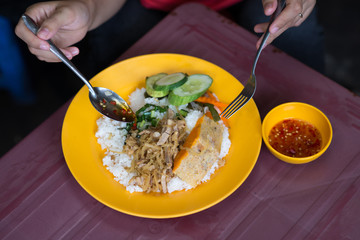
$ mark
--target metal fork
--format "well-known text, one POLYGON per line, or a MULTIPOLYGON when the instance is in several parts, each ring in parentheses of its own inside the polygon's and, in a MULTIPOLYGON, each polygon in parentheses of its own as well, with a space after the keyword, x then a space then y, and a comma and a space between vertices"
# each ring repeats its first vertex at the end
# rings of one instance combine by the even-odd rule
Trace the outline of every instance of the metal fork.
POLYGON ((272 23, 276 17, 280 14, 285 5, 285 1, 281 0, 276 1, 278 2, 277 7, 275 11, 272 15, 269 21, 269 24, 263 38, 261 43, 256 53, 256 54, 252 69, 251 74, 246 84, 243 89, 240 93, 225 109, 220 115, 220 116, 225 118, 228 119, 236 112, 246 104, 253 96, 255 92, 256 88, 256 82, 255 69, 261 52, 269 36, 269 28, 272 23))

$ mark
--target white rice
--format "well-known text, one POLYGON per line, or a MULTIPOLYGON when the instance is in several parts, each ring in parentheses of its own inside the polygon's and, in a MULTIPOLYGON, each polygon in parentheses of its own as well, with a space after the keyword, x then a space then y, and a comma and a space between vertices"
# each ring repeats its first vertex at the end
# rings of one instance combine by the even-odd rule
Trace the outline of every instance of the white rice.
POLYGON ((126 139, 127 130, 119 130, 120 128, 125 126, 123 124, 119 122, 106 117, 102 117, 97 120, 98 130, 95 135, 98 139, 98 143, 101 145, 102 149, 106 149, 113 152, 122 152, 124 143, 126 139))
POLYGON ((144 95, 146 91, 146 89, 144 88, 140 89, 137 89, 129 96, 129 100, 131 109, 135 112, 140 109, 144 104, 145 106, 145 99, 144 95))
MULTIPOLYGON (((126 127, 122 124, 107 117, 102 117, 97 120, 98 129, 95 135, 102 148, 107 150, 104 158, 103 159, 103 165, 114 175, 114 179, 126 187, 126 190, 132 193, 135 192, 143 192, 142 188, 133 184, 129 184, 130 179, 135 175, 126 171, 126 168, 131 166, 132 156, 122 153, 124 144, 125 143, 127 131, 119 128, 126 127)), ((144 88, 140 89, 136 89, 129 97, 130 107, 135 111, 139 110, 146 103, 162 106, 168 106, 176 111, 175 107, 169 104, 167 98, 164 98, 160 100, 155 98, 146 98, 145 100, 144 94, 146 90, 144 88)), ((185 119, 187 127, 187 131, 190 132, 193 128, 198 120, 202 115, 202 111, 187 109, 185 104, 184 106, 179 106, 178 109, 184 109, 189 112, 185 119)), ((166 186, 169 193, 176 191, 192 189, 192 187, 177 177, 173 177, 166 186)), ((229 136, 229 132, 227 127, 224 125, 223 138, 219 159, 221 159, 227 155, 229 151, 231 143, 229 136)), ((207 182, 218 167, 218 162, 215 162, 210 170, 201 182, 207 182)), ((196 108, 196 104, 192 106, 196 108)))
POLYGON ((202 112, 195 110, 191 111, 189 111, 189 112, 185 118, 185 120, 187 128, 188 133, 192 131, 191 130, 195 127, 197 121, 203 114, 202 112))

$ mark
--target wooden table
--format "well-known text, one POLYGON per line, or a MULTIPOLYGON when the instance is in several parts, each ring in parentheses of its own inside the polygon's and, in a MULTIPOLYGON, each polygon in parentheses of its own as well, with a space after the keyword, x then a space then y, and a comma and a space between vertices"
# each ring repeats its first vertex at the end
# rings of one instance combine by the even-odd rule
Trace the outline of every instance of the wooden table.
MULTIPOLYGON (((65 104, 21 142, 0 159, 0 239, 194 239, 359 239, 360 233, 360 99, 339 85, 271 46, 263 51, 257 69, 258 88, 254 98, 262 118, 270 109, 284 102, 297 101, 309 103, 321 109, 331 121, 334 133, 330 148, 316 161, 302 165, 293 165, 282 162, 271 155, 264 145, 254 169, 246 181, 235 192, 222 202, 204 211, 188 216, 171 219, 149 219, 130 216, 116 211, 100 203, 91 197, 75 180, 68 169, 62 153, 61 140, 61 126, 69 103, 65 104)), ((197 4, 188 4, 180 7, 171 13, 161 22, 120 57, 119 60, 148 53, 180 53, 199 57, 214 63, 228 71, 244 83, 249 75, 255 52, 256 37, 227 19, 207 8, 197 4)))

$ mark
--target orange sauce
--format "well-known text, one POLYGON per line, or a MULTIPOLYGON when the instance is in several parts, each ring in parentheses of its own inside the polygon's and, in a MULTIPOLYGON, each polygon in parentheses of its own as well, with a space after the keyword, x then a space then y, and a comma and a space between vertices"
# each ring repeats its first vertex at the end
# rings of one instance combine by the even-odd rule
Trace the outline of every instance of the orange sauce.
POLYGON ((285 155, 292 157, 306 157, 311 156, 317 153, 321 150, 322 141, 321 136, 319 130, 309 123, 301 120, 295 119, 286 119, 276 124, 271 130, 269 136, 269 142, 272 147, 279 152, 285 155))

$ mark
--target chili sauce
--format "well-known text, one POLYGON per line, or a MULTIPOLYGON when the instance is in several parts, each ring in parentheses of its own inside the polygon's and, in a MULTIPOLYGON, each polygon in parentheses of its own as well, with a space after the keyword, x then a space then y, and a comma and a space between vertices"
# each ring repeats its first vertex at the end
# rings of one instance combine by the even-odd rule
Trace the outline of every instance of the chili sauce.
POLYGON ((321 135, 318 129, 311 124, 305 121, 297 119, 286 119, 276 124, 271 130, 269 136, 269 142, 272 147, 279 152, 285 155, 298 158, 311 156, 317 153, 321 150, 322 142, 321 135))

